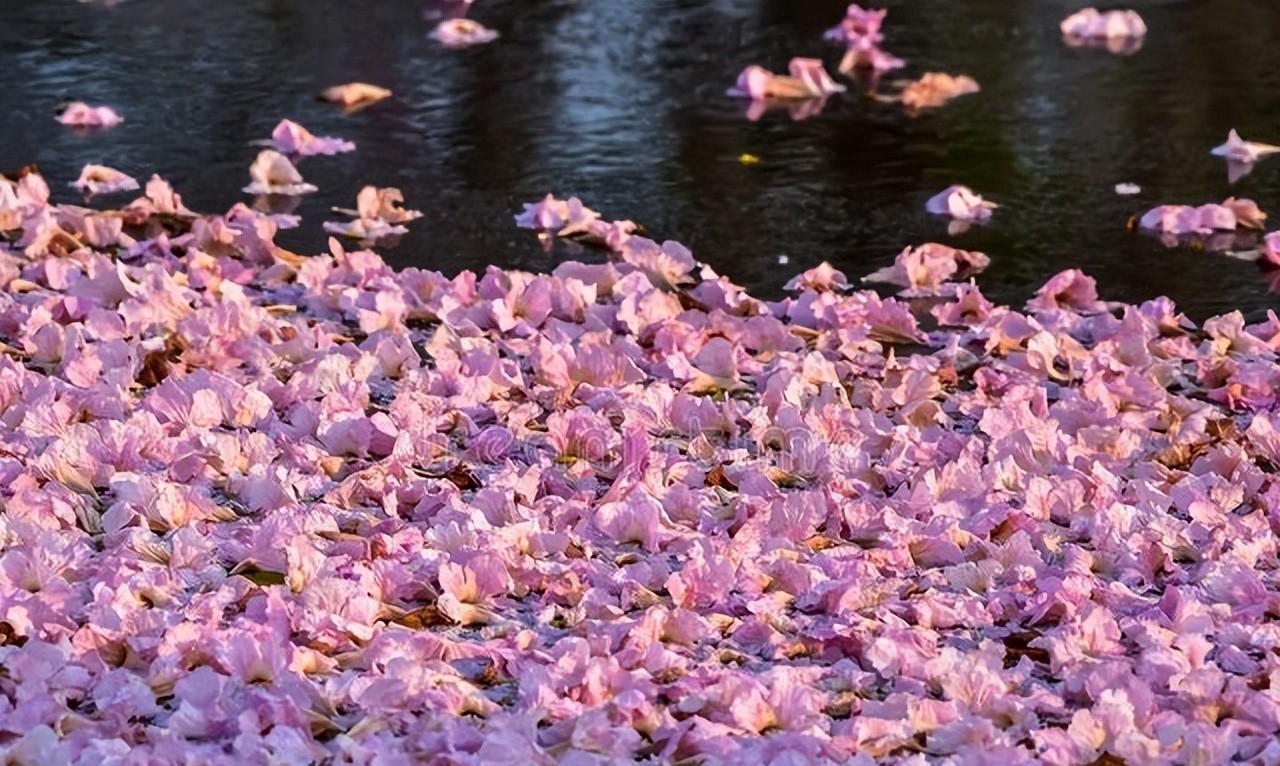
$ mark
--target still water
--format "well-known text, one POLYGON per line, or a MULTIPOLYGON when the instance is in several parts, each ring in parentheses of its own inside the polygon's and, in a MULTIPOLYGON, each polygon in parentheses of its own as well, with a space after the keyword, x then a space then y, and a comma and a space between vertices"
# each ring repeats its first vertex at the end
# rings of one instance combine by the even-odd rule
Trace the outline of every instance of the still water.
POLYGON ((1265 161, 1233 187, 1222 161, 1207 154, 1235 126, 1251 140, 1280 143, 1280 3, 1270 0, 1133 0, 1151 30, 1142 49, 1130 56, 1064 46, 1056 23, 1080 4, 1073 0, 888 0, 885 49, 909 62, 894 78, 932 70, 972 74, 984 90, 919 117, 852 92, 832 99, 820 114, 796 123, 782 110, 753 123, 724 91, 748 63, 783 71, 791 55, 822 56, 833 70, 841 51, 820 39, 844 12, 840 0, 478 0, 470 15, 503 35, 495 44, 459 51, 437 45, 419 0, 126 0, 114 4, 65 0, 0 0, 0 169, 36 162, 66 202, 77 194, 65 186, 88 161, 109 164, 142 179, 156 171, 170 180, 193 209, 220 212, 239 200, 256 147, 282 116, 359 144, 356 154, 306 159, 299 168, 321 191, 302 200, 303 228, 281 235, 281 244, 302 252, 324 249, 321 225, 330 206, 350 207, 360 185, 398 186, 425 215, 386 257, 393 263, 453 271, 492 264, 543 271, 568 254, 563 245, 548 254, 510 215, 547 192, 577 195, 610 218, 633 218, 657 237, 683 241, 704 261, 765 296, 776 295, 786 275, 827 259, 854 278, 887 264, 904 245, 933 240, 987 252, 994 262, 979 282, 994 299, 1019 303, 1052 273, 1077 266, 1098 278, 1103 298, 1133 302, 1167 293, 1195 318, 1239 308, 1254 318, 1278 302, 1257 265, 1191 248, 1166 249, 1152 238, 1126 231, 1127 218, 1157 203, 1214 203, 1231 194, 1255 198, 1280 229, 1280 157, 1265 161), (925 215, 924 200, 952 183, 964 183, 1002 205, 990 224, 950 237, 945 220, 925 215), (392 88, 396 97, 350 115, 313 99, 320 88, 359 79, 392 88), (127 120, 117 129, 81 134, 52 121, 59 104, 75 99, 114 106, 127 120), (1116 182, 1137 182, 1144 191, 1134 198, 1114 194, 1116 182), (759 165, 738 162, 744 152, 760 157, 759 165))

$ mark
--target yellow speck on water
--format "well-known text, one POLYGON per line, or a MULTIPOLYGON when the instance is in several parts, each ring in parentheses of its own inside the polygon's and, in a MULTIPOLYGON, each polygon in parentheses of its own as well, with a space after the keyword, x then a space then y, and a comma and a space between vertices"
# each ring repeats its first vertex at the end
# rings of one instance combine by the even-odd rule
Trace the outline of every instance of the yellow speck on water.
POLYGON ((742 153, 738 158, 740 163, 746 165, 755 165, 760 163, 761 159, 756 155, 748 153, 742 153))

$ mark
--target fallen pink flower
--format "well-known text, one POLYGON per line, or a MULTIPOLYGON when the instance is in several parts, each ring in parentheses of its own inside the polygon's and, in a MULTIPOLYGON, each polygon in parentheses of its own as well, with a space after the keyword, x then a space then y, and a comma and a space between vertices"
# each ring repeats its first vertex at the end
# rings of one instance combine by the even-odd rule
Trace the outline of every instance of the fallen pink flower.
POLYGON ((828 262, 824 261, 817 266, 793 278, 787 282, 784 289, 791 291, 809 290, 820 291, 835 291, 848 289, 850 284, 844 273, 836 269, 828 262))
POLYGON ((1238 228, 1261 229, 1267 217, 1251 200, 1230 198, 1221 204, 1208 204, 1197 207, 1181 205, 1166 205, 1153 208, 1141 217, 1139 224, 1142 228, 1157 232, 1175 235, 1194 234, 1206 235, 1216 231, 1233 231, 1238 228))
POLYGON ((89 164, 84 167, 78 179, 70 185, 89 195, 106 194, 139 189, 139 184, 135 179, 120 171, 106 166, 89 164))
POLYGON ((452 18, 440 22, 431 33, 431 37, 447 47, 459 48, 491 42, 499 37, 499 33, 482 25, 474 20, 463 18, 452 18))
POLYGON ((271 194, 292 196, 310 193, 318 190, 315 186, 304 182, 303 178, 288 158, 274 150, 269 149, 261 151, 250 168, 252 183, 242 190, 249 194, 271 194))
POLYGON ((354 151, 356 147, 353 142, 337 138, 315 136, 298 123, 284 118, 272 132, 271 144, 279 153, 303 156, 322 155, 331 155, 354 151))
POLYGON ((420 211, 403 209, 400 205, 405 199, 399 189, 364 186, 358 195, 356 210, 334 208, 335 212, 351 216, 355 219, 347 223, 325 222, 322 227, 327 232, 367 241, 376 241, 407 233, 407 228, 400 225, 423 216, 420 211))
POLYGON ((517 227, 543 232, 559 233, 565 227, 577 227, 600 218, 599 213, 583 205, 580 199, 573 197, 562 201, 549 193, 545 198, 536 203, 525 203, 523 212, 515 216, 517 227))
POLYGON ((93 107, 79 101, 70 103, 57 118, 62 124, 75 127, 97 127, 108 128, 118 125, 123 122, 123 118, 111 108, 106 106, 93 107))
POLYGON ((1146 26, 1139 14, 1131 10, 1113 10, 1100 13, 1096 8, 1088 7, 1073 14, 1062 21, 1059 28, 1065 37, 1081 40, 1093 40, 1132 39, 1145 37, 1147 30, 1146 26))
POLYGON ((388 89, 362 82, 354 82, 328 88, 319 95, 321 99, 346 107, 355 107, 367 105, 387 98, 392 95, 392 91, 388 89))
POLYGON ((931 197, 926 203, 926 209, 930 214, 945 215, 962 222, 984 222, 990 219, 992 211, 999 205, 985 200, 967 187, 960 185, 954 185, 931 197))
MULTIPOLYGON (((1231 163, 1237 163, 1244 166, 1250 166, 1260 158, 1280 151, 1280 147, 1268 144, 1242 140, 1235 128, 1229 132, 1227 142, 1211 150, 1211 154, 1225 158, 1231 163)), ((1232 175, 1232 182, 1247 174, 1250 167, 1236 169, 1232 175)))
POLYGON ((922 78, 907 85, 901 96, 903 105, 910 110, 917 110, 939 107, 957 97, 980 92, 980 87, 974 79, 965 75, 952 76, 944 73, 931 72, 924 74, 922 78))
POLYGON ((357 197, 357 210, 335 209, 335 211, 365 219, 376 219, 396 224, 408 222, 422 217, 421 211, 404 209, 401 205, 404 201, 403 193, 397 188, 380 188, 370 185, 362 188, 357 197))
POLYGON ((959 250, 939 243, 927 243, 918 247, 906 247, 896 258, 893 266, 872 273, 862 278, 863 282, 877 282, 897 285, 911 291, 935 291, 955 276, 981 273, 990 263, 990 258, 983 253, 959 250))
POLYGON ((795 99, 819 97, 846 91, 845 86, 836 83, 825 70, 820 60, 804 58, 794 58, 789 65, 790 76, 776 75, 758 66, 747 67, 740 75, 736 84, 726 94, 733 96, 746 97, 756 100, 772 98, 783 99, 795 99))

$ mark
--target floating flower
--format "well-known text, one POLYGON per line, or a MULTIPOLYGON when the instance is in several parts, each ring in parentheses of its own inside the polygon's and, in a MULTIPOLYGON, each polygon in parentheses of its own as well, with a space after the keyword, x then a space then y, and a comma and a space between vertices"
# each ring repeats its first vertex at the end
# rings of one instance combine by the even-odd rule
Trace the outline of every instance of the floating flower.
POLYGON ((108 194, 139 189, 139 185, 135 179, 120 171, 106 166, 89 164, 83 168, 79 178, 70 185, 89 195, 108 194))
POLYGON ((949 216, 956 222, 965 224, 973 222, 984 223, 990 219, 992 211, 999 206, 994 203, 985 200, 967 187, 960 185, 954 185, 931 197, 926 203, 926 210, 932 214, 949 216))
POLYGON ((99 128, 107 128, 116 126, 123 122, 123 118, 111 108, 106 106, 93 106, 77 101, 66 106, 57 119, 62 124, 75 127, 99 128))
POLYGON ((1100 13, 1096 8, 1088 7, 1069 16, 1060 23, 1060 30, 1064 36, 1071 39, 1086 40, 1138 39, 1146 36, 1147 28, 1140 15, 1133 10, 1113 10, 1100 13))
POLYGON ((1242 140, 1235 128, 1229 132, 1227 142, 1211 150, 1211 154, 1244 163, 1254 163, 1260 158, 1280 151, 1280 147, 1273 145, 1242 140))
POLYGON ((918 247, 906 247, 897 257, 892 267, 883 269, 863 277, 863 281, 894 284, 912 291, 936 291, 942 284, 958 274, 968 275, 982 272, 990 263, 989 257, 982 253, 960 250, 936 243, 927 243, 918 247))
POLYGON ((440 22, 431 33, 431 37, 448 47, 457 48, 466 47, 491 42, 499 37, 499 33, 482 25, 474 20, 463 18, 451 18, 440 22))
POLYGON ((335 209, 336 212, 353 216, 354 220, 348 223, 325 222, 324 229, 328 232, 365 240, 377 240, 390 236, 404 234, 408 229, 401 225, 423 216, 420 211, 403 209, 400 205, 405 200, 399 189, 364 186, 357 197, 357 210, 335 209))
POLYGON ((818 59, 794 58, 789 65, 790 76, 775 75, 758 66, 750 66, 741 73, 735 86, 728 91, 728 95, 746 97, 756 100, 772 98, 787 99, 816 98, 845 91, 845 86, 835 83, 818 59))
POLYGON ((930 72, 925 74, 922 78, 907 85, 901 96, 903 105, 910 110, 918 110, 938 107, 957 97, 980 92, 980 87, 974 79, 965 75, 954 76, 943 73, 930 72))
POLYGON ((273 130, 271 144, 275 150, 281 153, 301 156, 330 155, 354 151, 356 147, 353 142, 331 137, 316 137, 298 123, 284 118, 273 130))
POLYGON ((355 82, 328 88, 319 95, 321 99, 349 108, 364 106, 387 98, 392 95, 392 91, 388 89, 362 82, 355 82))
POLYGON ((276 151, 268 149, 261 151, 250 168, 252 183, 242 191, 249 194, 273 194, 294 196, 313 192, 317 190, 315 186, 304 182, 303 178, 288 158, 276 151))
POLYGON ((1215 231, 1233 231, 1238 228, 1261 229, 1266 217, 1251 200, 1230 198, 1221 204, 1208 204, 1197 207, 1181 205, 1165 205, 1154 208, 1141 217, 1139 224, 1142 228, 1157 232, 1175 235, 1194 234, 1209 234, 1215 231))
POLYGON ((1234 183, 1252 172, 1253 166, 1259 159, 1273 153, 1280 151, 1280 147, 1267 144, 1247 141, 1242 140, 1236 130, 1232 129, 1226 143, 1211 150, 1212 155, 1224 157, 1228 164, 1228 178, 1230 183, 1234 183))

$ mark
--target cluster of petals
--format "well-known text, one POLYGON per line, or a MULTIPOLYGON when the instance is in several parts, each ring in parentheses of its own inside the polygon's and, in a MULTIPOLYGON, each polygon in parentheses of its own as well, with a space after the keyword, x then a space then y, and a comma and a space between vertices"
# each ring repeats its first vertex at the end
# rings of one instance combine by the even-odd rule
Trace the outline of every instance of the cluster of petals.
POLYGON ((1163 205, 1153 208, 1141 217, 1139 224, 1143 229, 1176 236, 1192 234, 1205 235, 1218 231, 1234 231, 1239 228, 1261 230, 1267 217, 1252 200, 1229 198, 1220 204, 1211 203, 1198 206, 1176 205, 1163 205))
MULTIPOLYGON (((986 259, 930 244, 900 254, 890 281, 936 294, 919 302, 859 291, 827 263, 794 278, 779 301, 755 299, 677 244, 634 235, 597 263, 562 262, 551 273, 394 271, 376 253, 339 247, 301 258, 274 243, 279 221, 239 204, 223 215, 195 215, 159 177, 121 211, 52 204, 43 178, 0 182, 0 403, 0 763, 81 766, 147 764, 749 764, 1280 764, 1280 478, 1280 317, 1249 325, 1238 312, 1192 324, 1165 298, 1134 306, 1104 303, 1093 280, 1076 270, 1053 276, 1021 310, 992 304, 972 282, 939 289, 986 259)), ((528 213, 531 226, 562 232, 574 211, 552 199, 528 213)))

